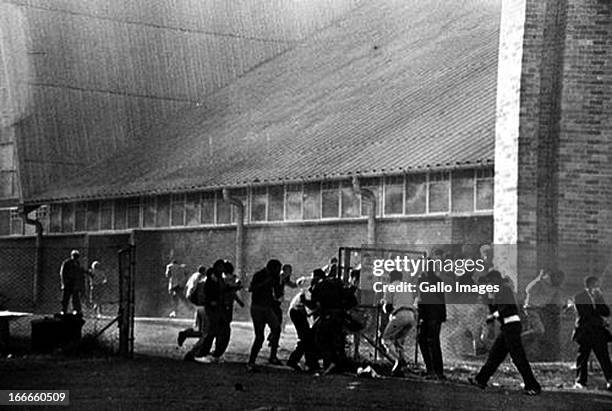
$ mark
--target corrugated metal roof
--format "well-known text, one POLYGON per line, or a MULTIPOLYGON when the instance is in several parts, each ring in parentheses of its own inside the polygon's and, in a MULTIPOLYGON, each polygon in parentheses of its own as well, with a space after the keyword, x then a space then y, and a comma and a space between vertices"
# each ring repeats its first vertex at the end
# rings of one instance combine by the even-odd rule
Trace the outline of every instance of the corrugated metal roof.
POLYGON ((135 194, 192 190, 220 186, 235 186, 267 182, 314 180, 360 174, 392 174, 420 168, 448 168, 470 164, 485 164, 493 162, 498 38, 500 1, 470 0, 461 2, 402 0, 374 0, 347 14, 345 18, 257 68, 207 98, 201 107, 184 113, 166 127, 151 131, 146 144, 89 168, 71 181, 65 181, 31 198, 29 202, 125 196, 135 194))

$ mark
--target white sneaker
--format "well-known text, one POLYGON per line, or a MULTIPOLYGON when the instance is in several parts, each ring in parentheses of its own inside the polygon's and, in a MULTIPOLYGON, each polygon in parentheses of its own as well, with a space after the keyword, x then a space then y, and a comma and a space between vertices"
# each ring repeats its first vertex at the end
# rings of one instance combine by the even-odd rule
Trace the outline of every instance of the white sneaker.
POLYGON ((177 312, 173 311, 169 313, 169 317, 171 318, 175 318, 176 317, 176 313, 177 312))
POLYGON ((586 385, 584 385, 578 382, 575 382, 574 386, 572 387, 575 389, 585 389, 587 388, 586 385))
POLYGON ((209 364, 210 363, 214 362, 212 358, 208 356, 204 356, 202 357, 194 357, 194 359, 196 362, 209 364))

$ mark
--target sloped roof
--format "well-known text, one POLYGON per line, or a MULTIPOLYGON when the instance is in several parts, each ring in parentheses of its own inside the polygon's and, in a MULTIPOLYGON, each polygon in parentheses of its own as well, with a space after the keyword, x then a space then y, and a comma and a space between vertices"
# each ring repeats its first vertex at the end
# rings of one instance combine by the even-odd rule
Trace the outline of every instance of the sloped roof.
POLYGON ((214 187, 342 177, 357 174, 393 174, 422 168, 449 168, 471 164, 487 164, 493 162, 498 40, 501 2, 486 0, 447 1, 443 0, 372 0, 365 3, 330 26, 278 56, 260 65, 226 87, 208 96, 200 107, 183 113, 162 129, 152 130, 137 149, 117 154, 112 160, 93 165, 69 181, 63 181, 34 196, 28 202, 110 197, 193 190, 214 187))

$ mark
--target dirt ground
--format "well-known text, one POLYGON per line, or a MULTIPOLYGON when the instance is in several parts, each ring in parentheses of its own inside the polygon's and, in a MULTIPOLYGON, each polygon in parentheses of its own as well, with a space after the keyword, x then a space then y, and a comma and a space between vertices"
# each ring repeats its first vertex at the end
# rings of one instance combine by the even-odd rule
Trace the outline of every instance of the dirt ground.
MULTIPOLYGON (((165 322, 151 319, 137 322, 135 348, 137 353, 133 361, 114 358, 86 358, 22 355, 0 360, 0 389, 69 389, 72 409, 228 409, 252 410, 363 409, 530 410, 612 410, 612 395, 600 389, 604 383, 599 371, 594 371, 590 391, 576 391, 569 388, 573 373, 569 364, 535 364, 536 375, 546 391, 538 397, 528 397, 522 394, 519 386, 520 380, 510 363, 504 364, 491 382, 493 386, 484 391, 466 384, 465 379, 483 363, 478 361, 448 364, 449 382, 424 381, 416 377, 404 379, 390 378, 371 379, 349 375, 318 377, 296 373, 284 367, 263 367, 262 372, 251 374, 246 372, 244 363, 252 337, 252 331, 247 323, 233 323, 232 340, 226 362, 222 364, 184 363, 181 358, 193 340, 180 349, 176 345, 176 332, 188 323, 179 321, 165 322)), ((287 326, 281 345, 280 358, 286 358, 296 339, 291 326, 287 326)), ((267 353, 264 349, 260 357, 263 365, 267 353)), ((384 372, 384 366, 378 366, 379 372, 384 372)))

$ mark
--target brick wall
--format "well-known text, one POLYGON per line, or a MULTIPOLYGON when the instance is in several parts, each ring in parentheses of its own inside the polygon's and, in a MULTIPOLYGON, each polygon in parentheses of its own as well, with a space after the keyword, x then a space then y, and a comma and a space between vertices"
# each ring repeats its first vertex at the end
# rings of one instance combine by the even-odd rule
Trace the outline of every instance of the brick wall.
MULTIPOLYGON (((165 265, 173 258, 186 265, 189 273, 194 272, 199 264, 210 267, 217 258, 227 258, 234 262, 235 242, 235 227, 220 227, 211 229, 143 230, 135 233, 137 259, 136 311, 138 315, 155 316, 168 314, 170 301, 166 291, 166 281, 163 276, 165 265)), ((340 246, 362 246, 367 236, 367 223, 362 221, 307 222, 263 225, 250 225, 245 228, 245 267, 246 281, 257 270, 264 266, 269 259, 274 258, 293 265, 295 276, 305 275, 327 263, 331 256, 337 255, 340 246)), ((377 229, 379 243, 391 246, 402 246, 420 244, 444 244, 467 241, 477 244, 492 241, 492 220, 490 216, 466 218, 440 218, 385 220, 379 222, 377 229)), ((191 315, 186 306, 182 311, 182 315, 191 315)))

